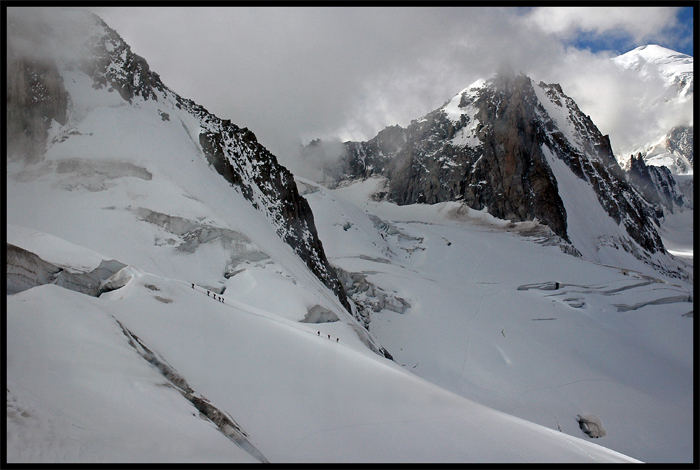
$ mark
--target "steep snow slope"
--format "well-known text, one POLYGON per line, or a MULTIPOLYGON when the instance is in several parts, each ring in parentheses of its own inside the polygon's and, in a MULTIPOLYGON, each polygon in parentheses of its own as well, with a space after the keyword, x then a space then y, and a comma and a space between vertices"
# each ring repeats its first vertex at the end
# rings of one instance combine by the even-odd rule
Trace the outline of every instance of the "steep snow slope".
MULTIPOLYGON (((40 128, 30 135, 37 145, 26 145, 16 134, 7 135, 15 150, 8 164, 8 222, 56 236, 158 274, 194 281, 219 293, 231 286, 261 299, 275 300, 261 305, 300 320, 316 307, 331 311, 335 317, 357 326, 339 280, 328 264, 313 225, 313 217, 305 200, 298 195, 291 173, 277 164, 275 157, 256 141, 253 133, 222 120, 165 87, 143 59, 133 54, 117 33, 86 12, 57 10, 56 20, 44 18, 50 37, 56 40, 57 57, 18 59, 19 76, 10 104, 17 114, 40 128), (32 106, 31 101, 54 103, 56 96, 65 96, 65 115, 59 118, 45 109, 52 106, 32 106), (256 279, 274 272, 278 297, 255 295, 271 287, 256 279), (77 38, 56 32, 73 25, 86 36, 77 38), (77 40, 84 56, 64 50, 77 40), (44 71, 36 64, 53 64, 44 71), (47 86, 52 83, 61 93, 47 86)), ((388 355, 360 327, 357 332, 374 351, 388 355)), ((39 55, 54 51, 43 42, 39 55)), ((20 46, 11 56, 22 57, 20 46)))
POLYGON ((110 313, 91 297, 48 284, 8 297, 7 459, 9 463, 24 462, 253 462, 257 461, 239 447, 234 445, 209 422, 198 417, 198 412, 152 367, 130 347, 110 313))
MULTIPOLYGON (((670 210, 665 210, 660 233, 667 249, 672 253, 692 262, 693 245, 692 240, 692 228, 689 232, 687 227, 692 227, 693 215, 693 168, 694 152, 693 121, 684 122, 682 116, 692 116, 693 90, 693 57, 653 44, 640 47, 612 59, 620 66, 637 72, 649 83, 659 82, 658 89, 648 96, 639 96, 640 106, 667 111, 666 114, 678 116, 678 122, 666 123, 666 128, 660 128, 656 136, 647 142, 639 142, 635 148, 621 149, 617 154, 622 167, 630 171, 634 161, 629 157, 641 153, 646 165, 669 168, 676 184, 675 192, 682 194, 681 215, 670 210)), ((657 192, 661 193, 667 188, 657 188, 657 192)))
MULTIPOLYGON (((334 293, 344 308, 351 310, 340 283, 326 259, 316 233, 311 212, 305 200, 299 195, 290 172, 277 163, 275 156, 262 146, 251 131, 214 116, 202 107, 167 88, 143 58, 133 53, 120 36, 97 17, 84 11, 57 9, 53 11, 15 9, 7 20, 11 31, 8 52, 8 113, 14 126, 8 126, 9 159, 19 165, 29 164, 27 179, 46 173, 63 175, 60 185, 64 190, 82 189, 92 192, 104 191, 131 177, 147 182, 156 179, 159 186, 172 175, 171 183, 181 187, 176 193, 192 196, 183 185, 192 184, 200 186, 207 180, 222 180, 230 186, 228 193, 220 191, 218 204, 226 204, 226 196, 243 198, 266 218, 270 227, 298 256, 315 276, 334 293), (208 168, 208 173, 194 171, 191 178, 181 172, 193 167, 208 168)), ((185 239, 176 248, 190 253, 203 242, 237 237, 223 228, 138 206, 129 206, 130 210, 146 221, 164 226, 185 239)), ((176 243, 175 239, 167 238, 162 243, 176 243)))
MULTIPOLYGON (((645 461, 688 461, 692 460, 693 347, 692 324, 693 320, 692 283, 664 277, 641 261, 627 269, 597 264, 562 253, 548 231, 532 221, 513 224, 455 202, 398 206, 374 197, 386 189, 386 181, 377 177, 329 190, 306 180, 304 185, 332 264, 355 276, 345 285, 355 302, 367 304, 370 330, 405 369, 463 396, 568 434, 585 438, 576 421, 576 415, 597 415, 607 433, 597 443, 645 461), (403 311, 395 306, 409 304, 403 311)), ((585 224, 600 225, 607 219, 604 213, 590 210, 585 224)), ((560 180, 576 198, 576 181, 560 180)), ((614 250, 605 258, 614 261, 614 250)))
MULTIPOLYGON (((148 274, 130 265, 126 286, 95 298, 52 285, 39 286, 8 297, 8 462, 256 461, 285 462, 474 462, 478 461, 557 462, 632 461, 619 453, 502 413, 456 395, 416 377, 390 361, 368 351, 351 326, 338 322, 321 326, 298 323, 244 304, 228 295, 224 304, 209 297, 201 287, 192 288, 189 282, 148 274), (218 426, 198 412, 204 403, 228 418, 229 428, 218 426), (224 436, 227 432, 241 443, 239 447, 224 436)), ((45 247, 47 254, 67 243, 61 241, 45 247)), ((77 258, 92 258, 92 251, 77 258)))
MULTIPOLYGON (((279 239, 262 213, 256 210, 211 168, 207 166, 180 122, 172 123, 154 119, 156 104, 150 110, 145 103, 143 108, 96 106, 79 124, 82 133, 50 148, 43 163, 27 166, 10 162, 8 168, 8 223, 37 229, 99 252, 128 264, 140 265, 147 271, 193 281, 220 292, 235 278, 230 276, 237 271, 253 278, 261 271, 279 272, 287 286, 289 315, 303 318, 307 309, 318 303, 348 321, 353 321, 334 297, 306 267, 293 251, 279 239)), ((266 289, 263 282, 252 289, 266 289)), ((93 91, 98 96, 105 92, 93 91)))

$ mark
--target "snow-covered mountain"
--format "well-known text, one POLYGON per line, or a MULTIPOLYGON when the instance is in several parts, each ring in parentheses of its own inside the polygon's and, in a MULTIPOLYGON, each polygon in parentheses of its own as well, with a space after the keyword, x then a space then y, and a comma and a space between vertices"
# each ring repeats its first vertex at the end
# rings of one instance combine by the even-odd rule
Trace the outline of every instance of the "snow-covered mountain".
MULTIPOLYGON (((559 88, 515 77, 493 93, 483 81, 477 97, 468 88, 426 121, 418 149, 450 148, 437 138, 448 131, 464 169, 480 168, 470 143, 490 139, 494 161, 473 177, 501 186, 482 195, 483 210, 469 209, 465 198, 433 204, 447 189, 430 186, 433 164, 427 153, 418 155, 414 184, 399 205, 384 199, 392 183, 369 167, 411 140, 406 128, 388 129, 375 141, 386 155, 367 150, 365 160, 349 160, 373 177, 343 182, 334 190, 291 176, 249 131, 219 118, 169 89, 120 36, 95 16, 82 11, 9 8, 8 13, 8 133, 6 259, 7 458, 9 462, 573 462, 686 461, 692 460, 692 280, 668 276, 681 264, 658 271, 612 243, 647 244, 645 262, 675 263, 658 247, 676 232, 657 233, 632 215, 655 211, 619 180, 605 139, 573 109, 559 88), (519 223, 495 217, 486 211, 504 189, 524 203, 502 202, 497 210, 522 216, 519 223), (510 158, 496 141, 501 139, 512 149, 531 154, 532 171, 510 158), (611 236, 600 250, 581 228, 588 224, 611 236), (518 133, 498 125, 520 122, 532 145, 523 146, 518 133), (478 129, 475 108, 495 119, 478 129), (621 189, 611 196, 595 189, 621 189), (511 108, 502 98, 517 97, 511 108), (560 161, 562 147, 572 152, 560 161), (502 168, 511 179, 496 176, 502 168)), ((679 253, 688 247, 683 237, 676 237, 679 253)))
POLYGON ((673 97, 692 98, 693 90, 693 57, 655 44, 651 44, 638 47, 612 59, 621 66, 639 72, 643 77, 652 78, 658 76, 662 77, 667 87, 671 89, 673 97))
MULTIPOLYGON (((282 240, 286 242, 320 280, 334 292, 338 300, 349 310, 342 287, 326 259, 316 233, 312 215, 305 200, 299 196, 290 172, 277 163, 276 158, 259 143, 251 131, 214 116, 201 106, 182 98, 165 86, 144 59, 134 54, 118 34, 97 18, 87 17, 80 23, 85 28, 87 49, 83 54, 61 60, 31 57, 11 48, 8 63, 8 111, 9 159, 28 161, 42 160, 46 169, 55 167, 58 173, 73 177, 77 186, 96 192, 114 185, 109 181, 123 177, 135 177, 147 182, 153 180, 153 172, 144 161, 167 170, 183 170, 173 150, 186 148, 206 157, 204 161, 241 195, 264 214, 282 240), (109 124, 132 115, 139 116, 142 122, 134 120, 134 128, 111 128, 109 124), (130 147, 127 152, 117 142, 132 135, 130 147), (106 142, 109 137, 114 140, 97 154, 91 148, 106 142), (91 184, 84 181, 84 176, 96 180, 91 184)), ((150 223, 167 227, 173 212, 155 216, 154 207, 127 207, 136 216, 150 223)), ((175 234, 192 239, 201 236, 202 227, 195 224, 175 234)), ((65 23, 82 21, 72 16, 65 23)), ((212 239, 211 227, 203 230, 212 239)), ((14 28, 23 27, 20 18, 14 28)), ((198 164, 189 157, 184 162, 198 164)), ((188 251, 194 251, 196 243, 188 251)))
MULTIPOLYGON (((388 127, 367 142, 345 142, 338 168, 331 166, 326 173, 333 183, 378 175, 387 177, 386 198, 399 204, 459 201, 476 210, 486 209, 492 216, 513 221, 537 220, 559 238, 563 249, 597 262, 619 265, 635 264, 639 258, 663 271, 682 277, 688 276, 666 253, 658 233, 659 223, 656 210, 627 180, 612 151, 609 140, 562 90, 558 84, 535 83, 524 75, 498 74, 488 80, 479 80, 457 94, 443 106, 403 128, 399 126, 388 127)), ((311 151, 322 144, 317 141, 308 146, 311 151)))
MULTIPOLYGON (((693 96, 693 57, 656 45, 652 44, 638 47, 628 52, 613 58, 613 61, 621 67, 637 72, 647 82, 659 83, 656 92, 647 97, 640 97, 641 106, 657 109, 664 107, 679 107, 685 104, 692 104, 693 96)), ((693 126, 692 121, 675 123, 664 129, 660 129, 659 133, 647 142, 639 142, 635 147, 617 152, 620 163, 624 168, 628 168, 630 155, 642 153, 647 165, 666 166, 675 174, 693 174, 693 126)))

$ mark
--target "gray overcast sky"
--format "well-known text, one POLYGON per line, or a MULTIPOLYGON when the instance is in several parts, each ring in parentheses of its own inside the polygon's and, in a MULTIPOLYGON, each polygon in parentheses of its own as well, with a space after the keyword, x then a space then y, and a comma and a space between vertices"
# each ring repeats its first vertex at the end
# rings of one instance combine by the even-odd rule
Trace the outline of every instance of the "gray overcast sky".
POLYGON ((403 125, 436 108, 477 78, 486 77, 505 65, 528 74, 534 79, 560 83, 605 133, 611 133, 614 147, 635 141, 649 116, 639 116, 632 101, 641 91, 609 63, 612 51, 581 48, 579 37, 616 39, 607 43, 621 52, 641 44, 657 43, 670 47, 693 40, 678 25, 678 8, 544 8, 526 9, 483 7, 418 8, 286 7, 155 7, 105 7, 93 9, 129 43, 136 54, 142 55, 170 88, 185 97, 191 98, 222 118, 227 118, 254 131, 260 140, 288 165, 299 144, 314 138, 369 139, 383 127, 397 123, 403 125))

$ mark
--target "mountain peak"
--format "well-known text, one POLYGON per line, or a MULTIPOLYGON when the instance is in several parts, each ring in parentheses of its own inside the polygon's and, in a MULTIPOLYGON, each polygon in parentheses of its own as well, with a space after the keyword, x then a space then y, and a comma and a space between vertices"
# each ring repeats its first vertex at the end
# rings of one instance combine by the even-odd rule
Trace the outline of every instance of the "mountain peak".
POLYGON ((666 113, 676 121, 659 126, 659 132, 648 137, 645 142, 631 146, 632 148, 618 149, 618 155, 622 156, 640 152, 645 155, 646 162, 668 166, 673 173, 685 174, 692 171, 692 107, 694 75, 693 70, 693 57, 655 44, 651 44, 636 48, 612 59, 615 64, 625 69, 636 72, 640 78, 654 88, 649 88, 644 106, 650 109, 659 109, 663 114, 665 106, 672 106, 666 113))
POLYGON ((346 142, 339 169, 332 174, 339 180, 384 176, 388 182, 383 197, 401 205, 420 203, 433 204, 448 201, 460 201, 472 209, 483 210, 498 218, 514 221, 537 220, 561 240, 563 250, 600 262, 600 245, 628 251, 635 257, 670 272, 653 260, 655 253, 663 257, 664 248, 656 229, 658 219, 653 207, 627 183, 623 173, 613 154, 609 139, 557 84, 537 83, 522 73, 498 73, 485 80, 477 80, 454 96, 444 105, 392 133, 390 139, 382 133, 366 142, 346 142), (599 222, 593 226, 589 222, 592 211, 599 222), (589 201, 582 206, 581 199, 589 201))
POLYGON ((645 72, 650 64, 657 67, 662 75, 668 78, 674 78, 681 74, 692 74, 693 70, 693 57, 667 48, 656 44, 651 44, 638 47, 612 59, 617 63, 626 68, 645 72))
POLYGON ((673 50, 657 44, 649 44, 640 46, 624 54, 630 54, 634 53, 648 58, 673 56, 674 57, 685 57, 692 58, 692 56, 673 50))

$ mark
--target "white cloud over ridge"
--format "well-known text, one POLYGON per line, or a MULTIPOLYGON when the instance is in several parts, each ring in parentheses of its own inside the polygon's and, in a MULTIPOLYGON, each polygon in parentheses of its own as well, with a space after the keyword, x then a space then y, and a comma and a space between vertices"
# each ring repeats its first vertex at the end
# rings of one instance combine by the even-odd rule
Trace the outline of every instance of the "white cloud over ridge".
POLYGON ((649 94, 655 83, 644 81, 612 64, 610 52, 594 53, 566 45, 578 30, 604 35, 626 32, 636 38, 660 38, 675 26, 677 8, 622 7, 612 8, 538 8, 527 11, 514 8, 472 7, 412 8, 299 7, 169 8, 121 8, 105 7, 94 10, 124 37, 173 90, 202 104, 217 115, 253 129, 260 141, 288 165, 299 145, 315 138, 369 139, 386 125, 405 124, 438 107, 475 79, 488 76, 505 66, 527 74, 537 81, 558 82, 603 131, 610 134, 614 149, 627 148, 672 120, 688 120, 689 109, 671 112, 642 110, 638 99, 649 94))

